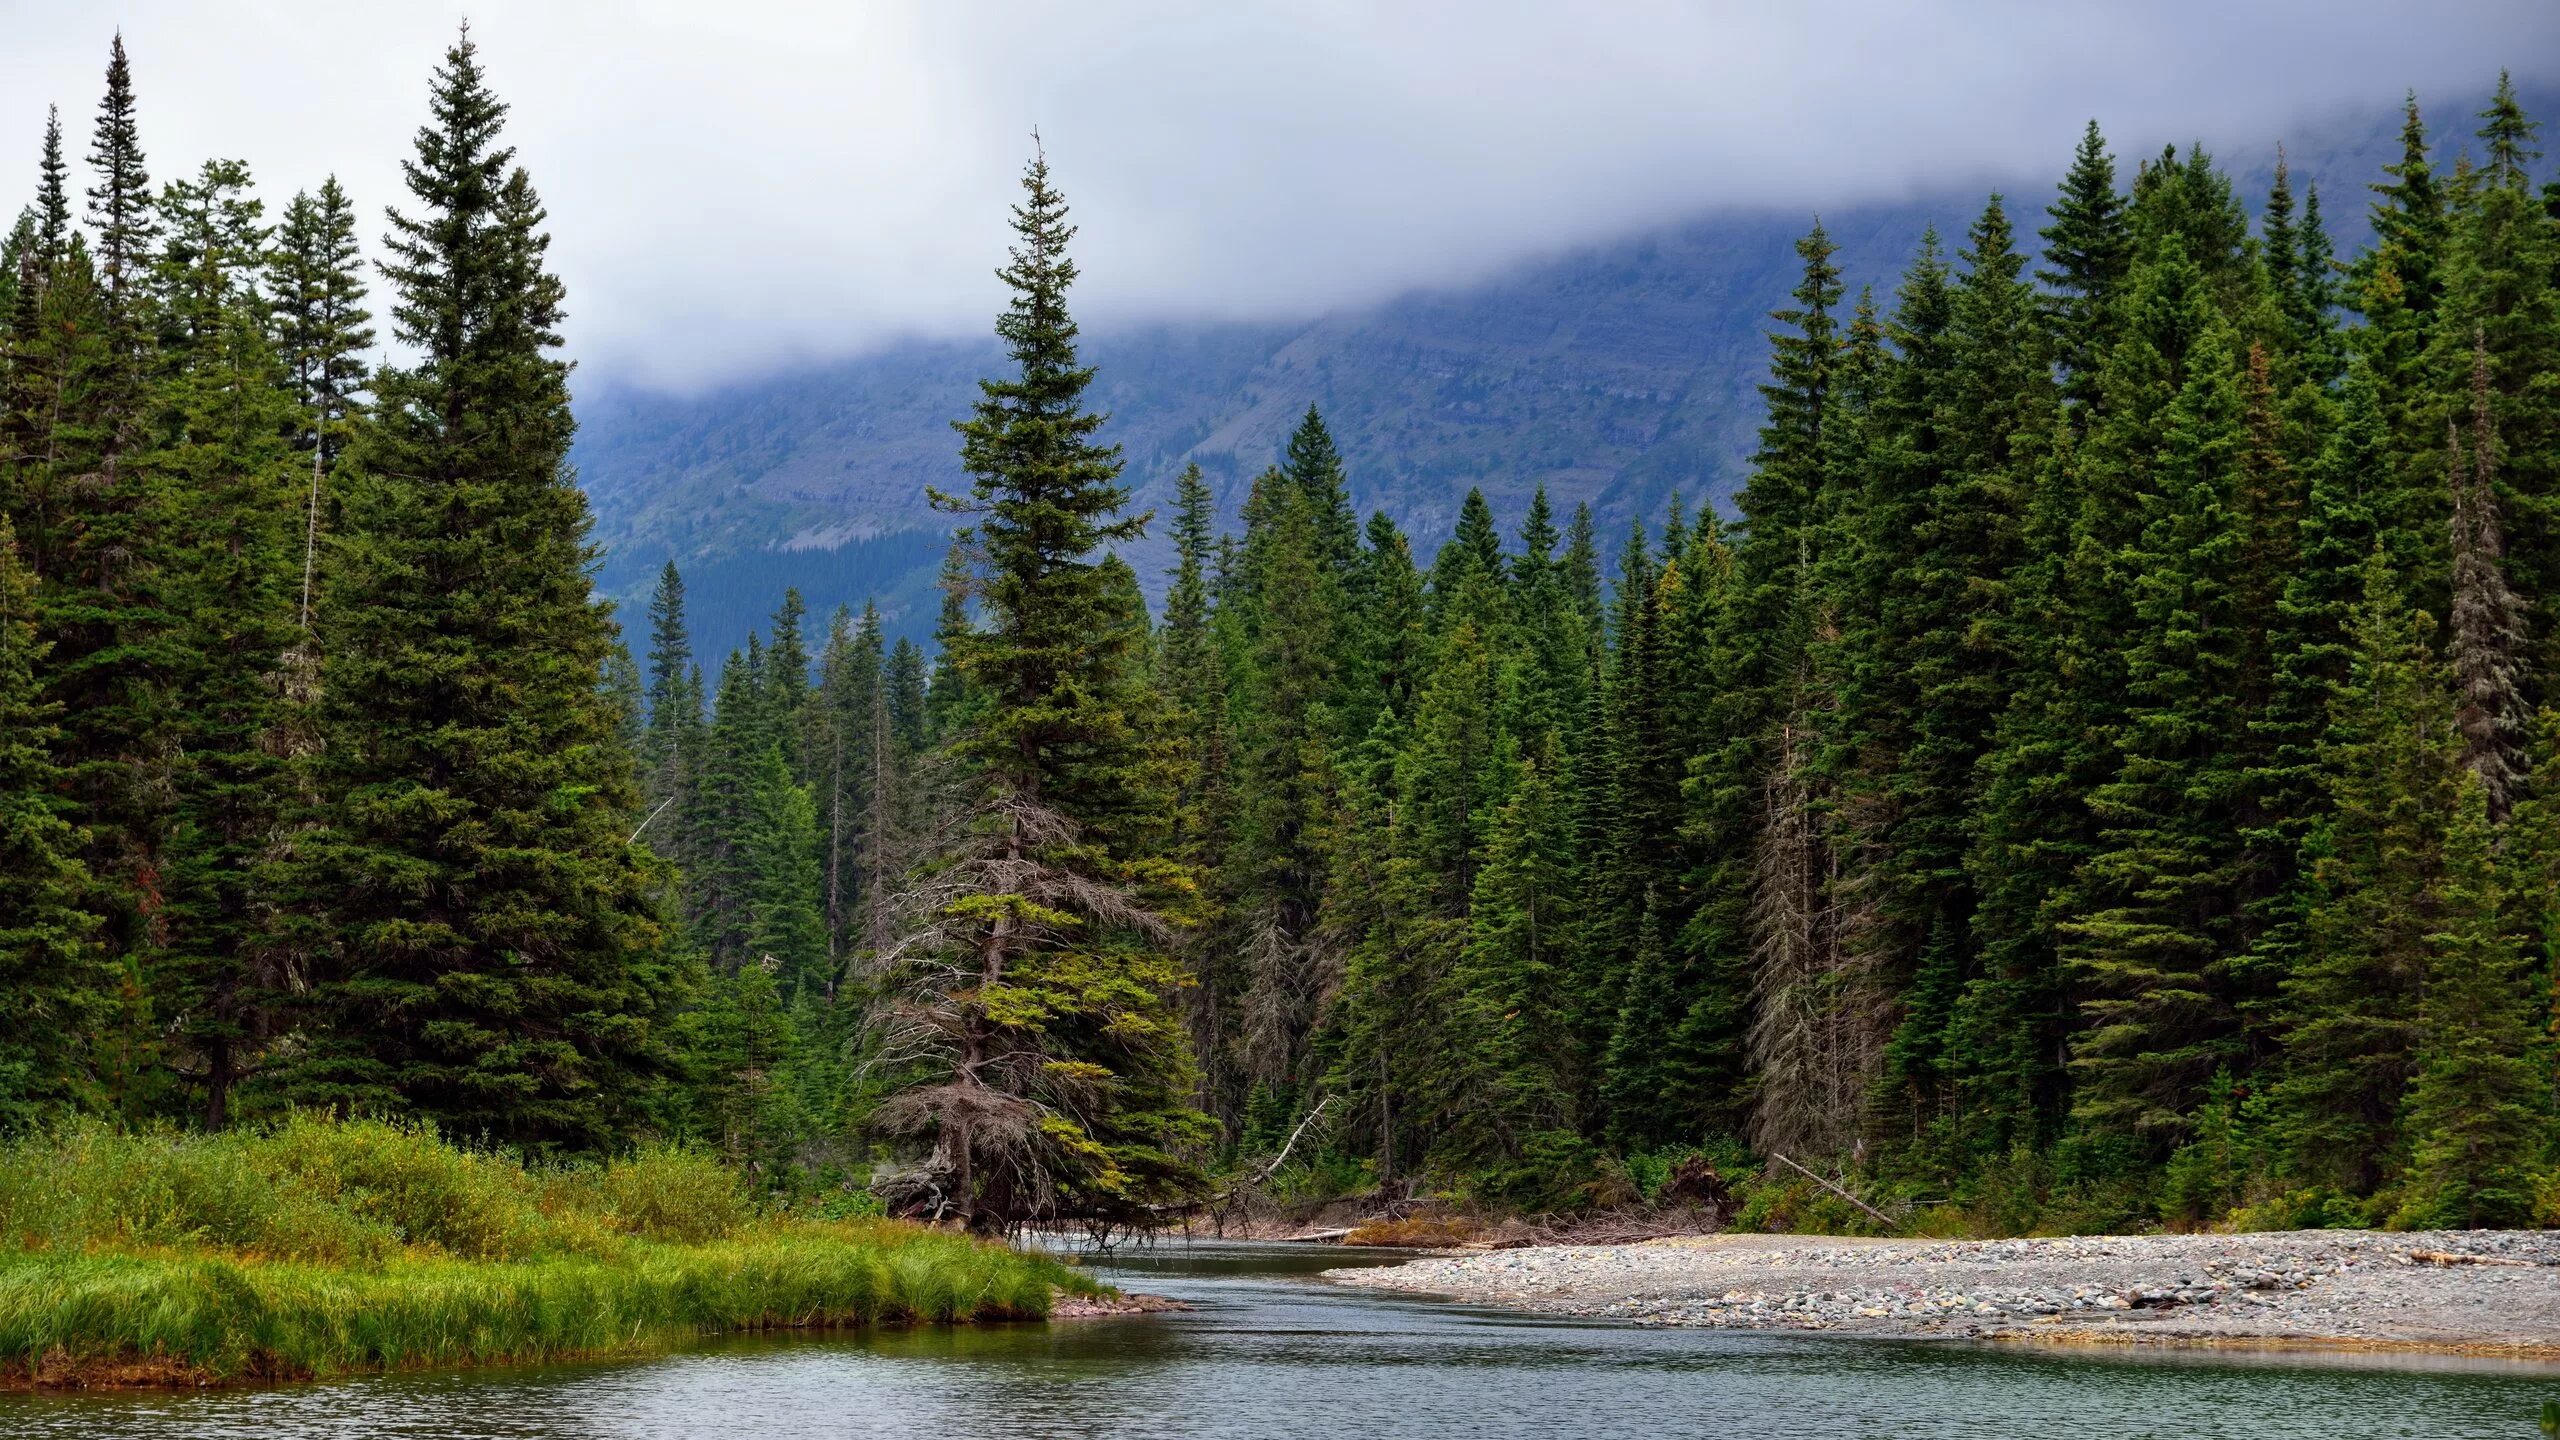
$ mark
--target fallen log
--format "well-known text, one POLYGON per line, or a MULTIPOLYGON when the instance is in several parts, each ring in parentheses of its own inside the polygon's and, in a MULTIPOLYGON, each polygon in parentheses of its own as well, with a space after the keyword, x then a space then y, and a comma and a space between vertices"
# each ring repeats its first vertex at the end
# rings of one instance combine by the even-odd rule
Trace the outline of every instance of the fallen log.
POLYGON ((1845 1189, 1781 1153, 1772 1152, 1772 1158, 1803 1175, 1818 1185, 1890 1227, 1898 1228, 1899 1222, 1859 1198, 1845 1189))

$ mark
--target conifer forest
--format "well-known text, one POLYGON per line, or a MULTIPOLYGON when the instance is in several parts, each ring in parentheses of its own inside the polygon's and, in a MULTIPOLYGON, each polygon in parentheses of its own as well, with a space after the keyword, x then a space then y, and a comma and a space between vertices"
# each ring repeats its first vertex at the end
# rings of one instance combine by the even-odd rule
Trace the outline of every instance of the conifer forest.
POLYGON ((548 262, 546 212, 466 30, 434 71, 402 194, 262 196, 246 161, 155 175, 149 90, 116 39, 92 122, 65 109, 36 137, 0 262, 0 1131, 83 1117, 211 1131, 307 1109, 404 1119, 538 1159, 676 1142, 719 1154, 773 1193, 968 1224, 1147 1225, 1236 1192, 1440 1194, 1488 1212, 1555 1213, 1636 1200, 1683 1159, 1754 1168, 1781 1154, 1881 1195, 1959 1206, 1977 1228, 2560 1224, 2560 181, 2510 86, 2479 116, 2406 112, 2401 156, 2355 194, 2241 189, 2199 146, 2119 156, 2094 121, 2047 194, 1988 196, 1964 233, 1925 238, 1889 292, 1850 291, 1819 223, 1791 294, 1770 295, 1763 419, 1748 481, 1615 534, 1544 493, 1512 515, 1473 495, 1435 555, 1351 502, 1355 468, 1313 408, 1243 496, 1186 473, 1169 511, 1140 512, 1070 313, 1085 236, 1035 142, 1010 217, 999 367, 955 424, 942 609, 927 645, 875 609, 814 615, 789 591, 742 653, 696 653, 675 563, 641 615, 599 601, 562 344, 577 309, 548 262), (1140 575, 1119 554, 1150 529, 1175 541, 1171 574, 1140 575))

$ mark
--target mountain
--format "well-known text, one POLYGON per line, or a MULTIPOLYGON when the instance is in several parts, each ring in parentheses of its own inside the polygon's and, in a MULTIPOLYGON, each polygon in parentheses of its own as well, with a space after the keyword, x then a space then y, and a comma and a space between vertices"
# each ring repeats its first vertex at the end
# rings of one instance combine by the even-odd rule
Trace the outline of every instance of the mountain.
MULTIPOLYGON (((1200 462, 1230 517, 1310 402, 1322 409, 1345 455, 1357 503, 1393 513, 1425 558, 1448 533, 1466 489, 1480 485, 1508 525, 1542 482, 1562 507, 1588 500, 1609 539, 1639 517, 1658 518, 1670 496, 1723 501, 1745 476, 1759 421, 1767 310, 1783 304, 1800 268, 1792 247, 1809 215, 1727 212, 1532 261, 1481 284, 1418 289, 1388 302, 1291 323, 1209 323, 1092 331, 1086 349, 1139 505, 1163 509, 1182 465, 1200 462)), ((601 587, 635 613, 659 567, 672 556, 686 572, 699 649, 714 656, 763 622, 785 585, 799 585, 815 613, 875 597, 906 634, 929 628, 948 519, 925 505, 924 488, 965 489, 951 426, 1001 357, 989 340, 910 343, 688 398, 605 386, 580 395, 581 438, 574 458, 597 511, 601 587)), ((1933 224, 1952 253, 1984 198, 1973 188, 1837 209, 1824 216, 1852 289, 1871 282, 1888 310, 1893 280, 1933 224)), ((2335 117, 2291 150, 2296 185, 2317 184, 2341 254, 2362 241, 2365 186, 2398 151, 2395 107, 2335 117)), ((2056 154, 2053 174, 2008 187, 2013 221, 2028 244, 2068 154, 2056 154)), ((2256 141, 2229 166, 2246 196, 2264 194, 2274 147, 2256 141)), ((1126 553, 1154 591, 1168 550, 1161 527, 1126 553)), ((2476 101, 2431 110, 2437 132, 2467 135, 2476 101)), ((2119 145, 2121 178, 2148 152, 2119 145)), ((2552 96, 2527 97, 2538 113, 2553 113, 2552 96)))

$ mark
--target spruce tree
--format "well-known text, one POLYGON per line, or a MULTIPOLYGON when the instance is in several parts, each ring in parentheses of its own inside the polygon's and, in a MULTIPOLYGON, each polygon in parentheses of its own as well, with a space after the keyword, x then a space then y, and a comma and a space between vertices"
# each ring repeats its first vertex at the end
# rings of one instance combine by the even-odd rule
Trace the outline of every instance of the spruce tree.
POLYGON ((780 745, 767 745, 748 776, 746 804, 737 845, 745 880, 745 922, 738 968, 765 970, 786 1002, 799 994, 828 992, 837 978, 828 971, 826 931, 821 904, 820 838, 817 812, 808 791, 795 781, 780 745))
POLYGON ((1571 1031, 1554 1023, 1553 1007, 1570 978, 1571 950, 1577 927, 1571 828, 1556 773, 1561 755, 1551 735, 1524 768, 1518 786, 1495 819, 1470 905, 1466 945, 1454 974, 1456 1055, 1468 1068, 1447 1149, 1473 1163, 1515 1163, 1529 1156, 1537 1135, 1572 1129, 1569 1083, 1571 1031))
POLYGON ((1983 1118, 1984 1139, 1995 1153, 2049 1138, 2064 1106, 2063 1048, 2069 1020, 2051 916, 2096 842, 2084 798, 2106 769, 2105 730, 2094 722, 2088 695, 2072 681, 2091 641, 2077 626, 2081 584, 2091 570, 2074 429, 2058 422, 2048 427, 2049 449, 2040 457, 2024 527, 2024 560, 2008 575, 1999 623, 2005 648, 2018 659, 2017 681, 1977 764, 1980 792, 1969 822, 1974 844, 1965 863, 1980 898, 1971 924, 1979 974, 1967 986, 1951 1028, 1970 1039, 1961 1057, 1965 1109, 1983 1118))
POLYGON ((2487 788, 2476 772, 2465 772, 2444 838, 2444 878, 2440 926, 2429 938, 2430 956, 2419 1014, 2421 1039, 2405 1117, 2410 1153, 2398 1223, 2468 1228, 2526 1224, 2535 1208, 2532 1168, 2547 1148, 2552 1120, 2548 1059, 2514 938, 2505 926, 2487 788))
POLYGON ((327 480, 362 409, 368 368, 363 352, 374 344, 351 203, 333 176, 325 180, 317 194, 297 193, 282 218, 268 264, 274 343, 301 414, 295 437, 296 448, 307 450, 309 486, 305 498, 301 625, 308 632, 327 480))
MULTIPOLYGON (((2541 154, 2533 144, 2538 129, 2519 106, 2504 77, 2478 134, 2488 160, 2452 197, 2443 265, 2444 291, 2425 366, 2438 428, 2449 419, 2482 431, 2482 411, 2493 447, 2475 436, 2469 448, 2495 465, 2497 498, 2511 543, 2502 563, 2514 588, 2537 600, 2560 593, 2560 562, 2550 554, 2560 532, 2560 430, 2551 399, 2560 382, 2560 224, 2547 215, 2530 188, 2528 168, 2541 154)), ((2534 616, 2538 688, 2547 687, 2560 653, 2549 614, 2534 616)))
POLYGON ((1080 362, 1066 295, 1078 272, 1065 247, 1075 233, 1042 153, 1024 171, 1010 262, 999 274, 1012 294, 996 327, 1011 360, 1010 374, 984 381, 972 415, 956 423, 973 492, 935 502, 970 515, 981 556, 967 592, 983 604, 986 623, 948 638, 948 664, 981 699, 950 747, 964 777, 968 820, 943 864, 948 881, 910 906, 897 1002, 886 1013, 900 1047, 923 1058, 881 1112, 881 1124, 928 1140, 937 1184, 969 1228, 989 1230, 1046 1214, 1125 1219, 1191 1192, 1197 1177, 1188 1153, 1205 1135, 1184 1033, 1167 995, 1183 978, 1144 890, 1190 882, 1145 830, 1162 805, 1151 778, 1138 633, 1117 610, 1112 571, 1094 552, 1140 533, 1146 516, 1124 516, 1119 451, 1095 438, 1104 418, 1084 407, 1094 371, 1080 362))
POLYGON ((140 145, 131 72, 120 31, 114 36, 88 164, 96 181, 87 192, 89 223, 96 236, 96 257, 111 347, 122 355, 137 355, 143 342, 150 271, 158 227, 145 157, 140 145))
POLYGON ((2089 122, 2041 235, 2048 268, 2037 273, 2049 290, 2045 302, 2065 398, 2074 404, 2076 420, 2085 428, 2103 400, 2097 377, 2115 338, 2117 320, 2112 312, 2128 275, 2132 252, 2113 162, 2095 119, 2089 122))
POLYGON ((1317 408, 1311 405, 1287 443, 1281 471, 1297 488, 1306 501, 1315 551, 1335 584, 1346 582, 1357 559, 1360 532, 1341 456, 1317 408))
POLYGON ((2443 854, 2438 834, 2453 797, 2454 737, 2442 672, 2428 648, 2433 622, 2408 610, 2382 551, 2368 551, 2346 648, 2350 667, 2334 687, 2320 753, 2323 814, 2305 843, 2300 952, 2283 984, 2284 1057, 2272 1095, 2280 1157, 2294 1178, 2362 1196, 2383 1179, 2395 1148, 2400 1108, 2412 1075, 2419 1034, 2417 1007, 2440 907, 2443 854))
MULTIPOLYGON (((1233 745, 1228 670, 1213 625, 1208 567, 1216 534, 1213 498, 1197 464, 1188 465, 1178 478, 1172 536, 1177 554, 1156 647, 1157 686, 1168 702, 1175 796, 1171 850, 1182 861, 1214 876, 1223 869, 1234 817, 1230 770, 1233 745)), ((1232 1026, 1238 1001, 1251 982, 1228 932, 1213 917, 1187 940, 1188 964, 1196 983, 1185 997, 1193 1049, 1202 1069, 1202 1092, 1212 1112, 1233 1120, 1242 1097, 1240 1073, 1234 1063, 1232 1026)))
POLYGON ((53 706, 41 698, 36 676, 45 655, 38 637, 34 579, 19 560, 13 530, 0 516, 0 1130, 17 1134, 95 1100, 86 1039, 100 1017, 106 981, 90 938, 96 920, 83 903, 89 887, 76 856, 81 837, 60 797, 62 779, 51 749, 58 737, 53 706))
POLYGON ((277 950, 269 918, 270 852, 290 798, 284 759, 302 722, 283 677, 286 653, 300 636, 294 595, 299 569, 292 519, 296 469, 287 439, 293 418, 282 369, 265 334, 261 278, 267 233, 241 164, 211 160, 196 181, 171 184, 161 204, 166 244, 156 266, 164 331, 159 352, 171 373, 160 387, 162 444, 150 464, 169 481, 173 644, 171 737, 181 756, 160 872, 166 900, 155 919, 151 987, 185 1072, 200 1089, 202 1123, 218 1130, 228 1121, 232 1089, 249 1071, 272 1026, 277 950))
POLYGON ((806 753, 809 705, 811 697, 811 659, 805 632, 807 604, 796 587, 786 587, 780 606, 773 617, 769 650, 761 673, 766 689, 765 707, 795 774, 805 783, 810 773, 810 760, 806 753))
POLYGON ((58 107, 49 106, 40 158, 37 195, 34 210, 36 248, 31 252, 33 264, 45 271, 62 259, 71 237, 66 164, 64 157, 58 107))
POLYGON ((1229 879, 1251 971, 1243 1012, 1248 1069, 1254 1081, 1275 1087, 1292 1084, 1302 1068, 1318 990, 1317 922, 1322 908, 1323 833, 1331 802, 1332 696, 1337 684, 1335 623, 1340 597, 1326 556, 1323 520, 1307 490, 1276 472, 1265 479, 1283 481, 1247 535, 1247 563, 1258 579, 1249 601, 1249 648, 1244 660, 1245 692, 1236 706, 1236 820, 1229 879))
POLYGON ((2232 334, 2217 323, 2196 343, 2179 396, 2167 410, 2156 471, 2160 491, 2145 504, 2145 528, 2132 557, 2133 632, 2125 640, 2128 711, 2117 741, 2118 773, 2088 797, 2104 844, 2081 869, 2087 898, 2063 928, 2066 961, 2081 986, 2083 1026, 2073 1045, 2077 1113, 2094 1127, 2154 1139, 2181 1133, 2215 1071, 2233 1059, 2236 1031, 2224 968, 2236 945, 2241 854, 2235 832, 2240 756, 2230 740, 2248 719, 2236 690, 2244 658, 2245 622, 2232 584, 2244 542, 2234 494, 2246 439, 2232 334))
MULTIPOLYGON (((649 603, 650 638, 645 679, 647 723, 642 751, 644 794, 653 812, 661 806, 685 804, 685 760, 694 752, 703 720, 701 696, 686 619, 684 582, 672 558, 662 569, 649 603)), ((660 836, 673 835, 677 827, 671 824, 660 836)))
POLYGON ((637 1084, 660 1067, 658 938, 639 854, 628 846, 637 801, 600 687, 612 625, 587 583, 589 512, 564 463, 571 434, 565 364, 556 358, 562 287, 544 268, 543 210, 498 136, 504 116, 466 31, 445 54, 406 175, 418 210, 395 215, 387 247, 398 334, 421 361, 376 377, 377 412, 341 461, 343 528, 332 539, 320 606, 325 746, 313 768, 322 803, 296 847, 294 889, 308 924, 315 1001, 292 1090, 298 1097, 430 1116, 452 1131, 533 1146, 596 1146, 623 1133, 637 1084))

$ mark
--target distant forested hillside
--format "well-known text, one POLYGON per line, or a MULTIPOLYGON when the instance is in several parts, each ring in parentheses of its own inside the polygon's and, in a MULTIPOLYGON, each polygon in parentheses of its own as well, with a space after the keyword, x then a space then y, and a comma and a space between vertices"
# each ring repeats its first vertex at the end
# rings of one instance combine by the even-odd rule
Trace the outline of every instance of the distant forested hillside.
MULTIPOLYGON (((1452 530, 1466 489, 1479 486, 1502 513, 1518 513, 1541 484, 1561 507, 1588 501, 1604 535, 1662 512, 1671 494, 1724 501, 1745 478, 1758 424, 1767 317, 1798 279, 1793 244, 1810 217, 1795 213, 1726 213, 1527 264, 1490 283, 1417 291, 1382 305, 1289 324, 1210 323, 1093 333, 1089 348, 1109 438, 1123 444, 1138 504, 1169 515, 1173 480, 1186 462, 1200 463, 1224 519, 1237 519, 1252 477, 1271 462, 1310 404, 1319 406, 1344 452, 1355 506, 1386 509, 1427 559, 1452 530)), ((992 338, 907 344, 686 399, 597 385, 580 395, 577 461, 608 553, 601 582, 630 624, 662 562, 677 559, 691 584, 697 642, 714 656, 741 642, 783 584, 800 587, 816 614, 876 597, 894 631, 920 636, 930 627, 942 525, 923 505, 923 487, 963 484, 951 423, 1000 351, 992 338), (744 579, 733 603, 717 572, 744 579)), ((1931 224, 1952 242, 1979 207, 1988 181, 1905 201, 1825 211, 1850 294, 1873 282, 1881 294, 1931 224)), ((2366 186, 2396 151, 2398 114, 2379 106, 2318 126, 2288 143, 2295 183, 2320 189, 2342 248, 2363 242, 2366 186)), ((2218 157, 2252 205, 2264 194, 2279 136, 2229 137, 2218 157)), ((1150 595, 1160 594, 1172 552, 1162 522, 1128 553, 1150 595)), ((2049 175, 2010 183, 2012 206, 2036 216, 2052 196, 2049 175)), ((2477 112, 2486 94, 2433 100, 2450 115, 2477 112)), ((2560 108, 2560 100, 2527 93, 2536 114, 2560 108)))

